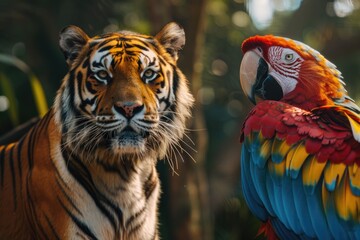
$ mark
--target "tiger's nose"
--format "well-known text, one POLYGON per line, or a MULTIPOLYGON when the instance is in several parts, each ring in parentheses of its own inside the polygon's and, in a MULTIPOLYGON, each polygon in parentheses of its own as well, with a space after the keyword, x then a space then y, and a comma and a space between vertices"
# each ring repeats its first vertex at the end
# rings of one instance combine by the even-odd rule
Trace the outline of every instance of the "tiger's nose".
POLYGON ((139 101, 119 101, 114 104, 114 106, 115 110, 119 113, 123 115, 127 118, 131 118, 132 117, 143 109, 144 107, 143 103, 142 103, 139 101))

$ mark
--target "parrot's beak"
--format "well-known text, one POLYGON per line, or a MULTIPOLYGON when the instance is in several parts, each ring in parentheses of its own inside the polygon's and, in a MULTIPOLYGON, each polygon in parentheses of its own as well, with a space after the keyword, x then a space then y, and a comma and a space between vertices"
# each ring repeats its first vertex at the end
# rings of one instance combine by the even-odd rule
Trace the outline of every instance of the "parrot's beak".
POLYGON ((259 64, 260 56, 253 51, 249 51, 244 54, 240 67, 240 82, 242 89, 252 103, 256 104, 253 93, 253 87, 255 84, 257 77, 257 69, 259 64))
POLYGON ((240 82, 243 90, 250 100, 252 102, 255 104, 260 101, 265 100, 279 100, 283 97, 283 93, 282 89, 280 85, 277 81, 269 72, 269 66, 267 62, 259 55, 254 51, 247 51, 244 55, 241 63, 240 70, 240 82))

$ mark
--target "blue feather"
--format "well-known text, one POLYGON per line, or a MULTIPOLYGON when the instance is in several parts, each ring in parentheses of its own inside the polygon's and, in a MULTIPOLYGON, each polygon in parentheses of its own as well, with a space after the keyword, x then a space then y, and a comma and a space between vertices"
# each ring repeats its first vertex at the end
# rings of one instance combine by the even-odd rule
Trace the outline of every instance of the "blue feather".
POLYGON ((276 209, 276 215, 282 222, 286 227, 289 227, 289 223, 287 219, 286 212, 287 209, 285 209, 283 203, 282 184, 280 185, 274 184, 270 178, 268 179, 267 180, 268 194, 274 196, 274 202, 273 204, 277 207, 273 207, 276 209))
POLYGON ((326 219, 325 212, 324 212, 321 199, 322 199, 321 193, 322 189, 321 188, 321 184, 317 184, 312 194, 308 193, 307 189, 306 187, 304 192, 306 195, 306 199, 309 211, 310 217, 309 221, 310 220, 312 224, 318 238, 323 239, 330 239, 332 238, 326 219))
POLYGON ((349 181, 350 187, 353 194, 357 196, 360 196, 360 190, 359 186, 355 185, 354 185, 352 181, 349 181))
POLYGON ((284 156, 279 153, 273 153, 271 156, 273 162, 276 163, 280 163, 284 160, 284 156))
POLYGON ((337 178, 334 178, 330 183, 326 183, 325 181, 326 186, 329 191, 334 191, 336 187, 337 178))
POLYGON ((284 209, 286 209, 285 213, 288 220, 289 226, 296 234, 298 234, 302 233, 302 229, 296 212, 293 193, 292 182, 293 180, 289 177, 287 176, 283 178, 283 185, 281 194, 283 195, 283 201, 284 209))
POLYGON ((260 219, 264 221, 268 218, 268 215, 260 201, 260 199, 257 193, 251 177, 250 166, 250 155, 248 147, 247 149, 247 144, 243 144, 243 145, 241 153, 241 181, 243 194, 248 206, 253 213, 255 215, 260 219))
POLYGON ((259 133, 253 133, 252 136, 252 141, 247 143, 251 153, 251 158, 252 160, 258 167, 263 168, 265 165, 267 161, 267 158, 263 156, 261 156, 260 151, 260 150, 262 143, 260 138, 259 133))
POLYGON ((255 187, 261 201, 270 215, 274 215, 274 211, 270 202, 268 192, 264 183, 266 182, 266 169, 257 167, 258 166, 251 161, 250 162, 250 167, 251 177, 253 181, 255 187))
MULTIPOLYGON (((302 176, 302 168, 284 175, 268 168, 270 164, 274 164, 273 157, 264 160, 260 153, 261 145, 261 139, 256 135, 250 140, 247 138, 242 146, 241 157, 241 178, 243 194, 246 201, 251 211, 261 220, 265 222, 270 219, 272 225, 278 236, 282 239, 311 239, 315 238, 320 239, 360 239, 360 225, 350 220, 341 220, 336 210, 333 190, 337 188, 336 177, 333 182, 327 184, 322 177, 311 185, 304 186, 302 176), (322 188, 324 188, 328 195, 327 205, 323 206, 322 197, 322 188)), ((280 153, 275 157, 278 164, 285 160, 283 156, 280 161, 280 153)))
POLYGON ((309 237, 313 237, 315 236, 315 232, 313 227, 311 223, 309 211, 307 202, 304 188, 301 177, 296 178, 298 179, 293 179, 292 183, 293 193, 294 203, 298 219, 303 230, 309 237))
POLYGON ((304 237, 300 237, 300 236, 296 234, 292 231, 286 228, 278 218, 272 218, 271 220, 271 224, 273 227, 278 237, 281 239, 287 240, 288 239, 294 240, 301 239, 307 239, 304 237))
MULTIPOLYGON (((348 237, 347 238, 348 235, 344 229, 344 226, 343 226, 341 221, 339 221, 339 217, 336 211, 335 206, 333 199, 335 199, 331 196, 329 196, 326 207, 325 212, 326 210, 326 215, 327 221, 329 226, 331 226, 329 229, 331 233, 335 238, 336 239, 347 239, 348 237)), ((332 193, 328 193, 331 195, 332 195, 332 193)))

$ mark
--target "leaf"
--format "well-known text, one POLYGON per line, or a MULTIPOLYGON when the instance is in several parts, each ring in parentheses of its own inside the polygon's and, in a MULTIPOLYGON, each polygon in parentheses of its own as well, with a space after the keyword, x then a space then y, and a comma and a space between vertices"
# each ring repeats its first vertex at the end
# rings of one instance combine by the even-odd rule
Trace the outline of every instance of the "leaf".
POLYGON ((0 86, 2 90, 4 95, 8 98, 10 103, 9 108, 9 113, 11 121, 15 126, 19 124, 19 116, 17 103, 16 99, 15 94, 8 78, 2 73, 0 73, 0 86))
MULTIPOLYGON (((32 89, 35 100, 35 103, 40 117, 44 116, 48 110, 48 107, 44 91, 40 81, 39 80, 26 63, 19 59, 14 56, 6 54, 0 54, 0 63, 8 64, 17 68, 23 72, 27 75, 32 89)), ((10 101, 12 101, 11 98, 10 101)))
POLYGON ((40 117, 44 116, 47 112, 48 111, 48 107, 44 91, 38 78, 33 74, 32 73, 29 77, 32 90, 34 95, 35 101, 39 115, 40 117))

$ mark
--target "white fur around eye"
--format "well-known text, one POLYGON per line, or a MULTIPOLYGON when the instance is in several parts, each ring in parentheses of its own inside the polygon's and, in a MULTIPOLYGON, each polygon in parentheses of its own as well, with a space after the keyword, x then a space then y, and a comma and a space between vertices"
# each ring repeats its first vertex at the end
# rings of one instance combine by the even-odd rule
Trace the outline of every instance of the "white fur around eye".
POLYGON ((145 69, 141 75, 145 82, 147 82, 147 83, 155 79, 158 75, 157 71, 153 69, 149 68, 148 68, 146 69, 145 69))

